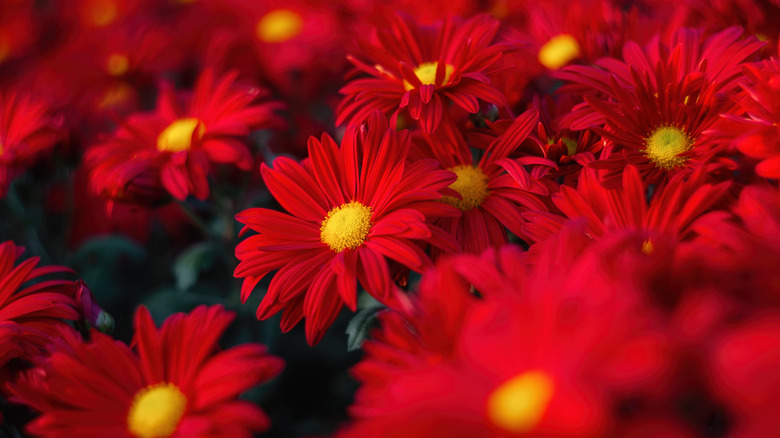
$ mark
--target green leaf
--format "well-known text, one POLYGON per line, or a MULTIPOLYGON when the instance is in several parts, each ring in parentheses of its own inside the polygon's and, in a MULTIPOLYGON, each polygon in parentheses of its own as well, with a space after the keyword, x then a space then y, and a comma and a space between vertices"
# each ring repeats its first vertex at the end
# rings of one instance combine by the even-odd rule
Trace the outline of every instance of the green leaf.
POLYGON ((349 322, 346 329, 347 339, 347 347, 348 351, 353 351, 361 348, 362 345, 369 336, 371 329, 376 326, 378 312, 386 308, 382 305, 377 303, 371 303, 359 310, 349 322))
POLYGON ((113 263, 123 256, 127 257, 132 261, 136 263, 143 261, 146 257, 146 251, 142 246, 130 239, 124 236, 112 235, 92 238, 83 243, 76 252, 73 261, 78 265, 86 265, 94 263, 96 260, 101 263, 113 263))
POLYGON ((196 282, 201 271, 211 268, 219 255, 219 248, 214 242, 202 242, 193 245, 184 250, 177 258, 174 263, 172 268, 172 272, 176 280, 177 288, 181 291, 185 291, 191 288, 196 282))

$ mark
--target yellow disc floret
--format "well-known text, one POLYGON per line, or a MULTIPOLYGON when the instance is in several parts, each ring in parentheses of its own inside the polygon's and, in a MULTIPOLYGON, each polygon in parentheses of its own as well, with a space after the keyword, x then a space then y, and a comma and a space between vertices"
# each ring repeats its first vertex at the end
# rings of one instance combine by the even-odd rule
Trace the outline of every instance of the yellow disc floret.
POLYGON ((679 155, 688 151, 692 148, 692 140, 684 131, 679 128, 671 126, 663 126, 654 130, 652 134, 646 139, 644 152, 647 157, 658 167, 668 170, 684 165, 688 158, 679 156, 679 155))
MULTIPOLYGON (((437 62, 427 62, 420 65, 414 69, 414 73, 423 85, 431 85, 436 83, 436 73, 439 63, 437 62)), ((443 82, 439 85, 445 85, 449 83, 452 74, 455 67, 449 64, 445 64, 445 72, 443 82)), ((411 90, 415 88, 412 84, 405 80, 404 81, 404 88, 407 90, 411 90)))
POLYGON ((556 70, 564 66, 581 55, 581 49, 579 44, 575 38, 569 34, 559 34, 552 38, 540 48, 538 55, 538 59, 540 63, 549 69, 556 70))
POLYGON ((177 386, 171 383, 164 382, 143 388, 135 395, 127 417, 127 427, 129 432, 140 438, 146 438, 169 437, 175 432, 178 425, 185 412, 187 404, 187 399, 177 386))
POLYGON ((487 410, 489 419, 497 426, 511 432, 518 433, 524 433, 534 428, 540 421, 545 412, 553 394, 554 388, 553 382, 545 373, 537 371, 528 371, 506 381, 495 389, 489 396, 487 402, 487 410))
POLYGON ((293 11, 286 9, 276 9, 264 15, 257 24, 255 30, 256 36, 262 41, 268 43, 278 43, 287 41, 297 36, 302 32, 304 23, 300 15, 293 11))
POLYGON ((85 11, 87 20, 96 27, 104 27, 113 23, 117 18, 119 14, 119 9, 115 0, 93 0, 86 5, 87 10, 85 11))
POLYGON ((643 254, 648 255, 652 254, 655 250, 655 246, 651 239, 648 238, 648 239, 643 242, 641 250, 643 254))
POLYGON ((177 152, 191 149, 193 137, 197 140, 203 137, 206 127, 198 118, 182 118, 176 120, 170 125, 158 136, 157 143, 157 150, 162 151, 177 152))
POLYGON ((488 179, 481 169, 472 165, 460 165, 449 169, 457 174, 457 180, 449 186, 460 194, 462 198, 461 200, 451 196, 444 196, 443 201, 463 211, 467 211, 479 206, 488 194, 488 179))
POLYGON ((113 76, 120 76, 127 72, 129 65, 129 59, 126 55, 118 53, 114 53, 109 56, 107 60, 106 66, 107 72, 113 76))
POLYGON ((347 248, 355 249, 364 243, 371 228, 372 223, 371 221, 372 209, 356 201, 353 201, 334 208, 328 212, 327 216, 322 222, 320 229, 321 235, 321 241, 326 244, 334 251, 338 253, 347 248))

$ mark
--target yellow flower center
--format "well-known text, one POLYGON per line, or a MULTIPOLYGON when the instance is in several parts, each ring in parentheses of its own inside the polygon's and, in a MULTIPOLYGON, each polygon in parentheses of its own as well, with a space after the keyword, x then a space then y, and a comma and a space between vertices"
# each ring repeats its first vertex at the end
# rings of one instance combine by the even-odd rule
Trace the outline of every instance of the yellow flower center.
POLYGON ((356 201, 353 201, 334 208, 328 212, 327 216, 322 222, 320 229, 321 235, 321 241, 326 244, 334 251, 338 253, 347 248, 355 249, 364 243, 372 225, 371 219, 372 209, 356 201))
POLYGON ((109 74, 113 76, 120 76, 127 72, 129 65, 129 59, 126 55, 118 53, 114 53, 109 56, 106 63, 106 68, 109 74))
POLYGON ((300 15, 293 11, 286 9, 278 9, 267 13, 260 19, 256 26, 255 31, 257 37, 262 41, 268 43, 277 43, 284 42, 291 39, 300 34, 303 29, 303 20, 300 15))
MULTIPOLYGON (((420 65, 414 69, 414 73, 423 85, 431 85, 436 83, 436 73, 439 63, 437 62, 427 62, 420 65)), ((449 64, 445 64, 445 74, 441 85, 445 85, 448 84, 455 67, 449 64)), ((404 87, 407 91, 415 88, 412 84, 405 80, 404 81, 404 87)))
POLYGON ((129 411, 127 419, 127 427, 129 432, 140 438, 148 438, 169 437, 175 432, 178 425, 185 412, 187 404, 187 398, 176 385, 169 383, 159 383, 141 389, 135 396, 129 411))
POLYGON ((87 7, 86 16, 90 23, 96 27, 103 27, 107 26, 115 21, 119 12, 117 4, 114 0, 92 0, 87 7))
POLYGON ((676 127, 668 126, 663 126, 658 128, 647 138, 645 143, 646 147, 644 151, 645 155, 658 167, 668 170, 684 165, 687 160, 687 157, 681 157, 678 155, 688 151, 692 148, 692 141, 688 135, 682 130, 676 127))
POLYGON ((643 254, 648 255, 652 254, 654 251, 655 247, 652 241, 649 238, 643 242, 641 250, 643 254))
POLYGON ((524 433, 534 428, 540 421, 545 412, 553 394, 554 386, 552 381, 545 373, 537 371, 528 371, 512 378, 500 385, 489 395, 487 403, 488 418, 497 426, 514 433, 524 433))
POLYGON ((488 179, 481 169, 472 165, 460 165, 449 169, 457 174, 457 180, 449 186, 460 194, 462 198, 461 200, 451 196, 444 196, 442 200, 446 203, 455 207, 463 211, 467 211, 479 206, 488 194, 488 179))
POLYGON ((198 118, 182 118, 175 121, 170 125, 158 136, 157 143, 157 150, 162 151, 177 152, 191 149, 193 137, 197 140, 201 139, 205 132, 205 126, 198 118))
POLYGON ((569 34, 559 34, 552 38, 540 48, 538 55, 539 62, 550 70, 556 70, 564 66, 581 55, 581 49, 579 44, 575 38, 569 34))

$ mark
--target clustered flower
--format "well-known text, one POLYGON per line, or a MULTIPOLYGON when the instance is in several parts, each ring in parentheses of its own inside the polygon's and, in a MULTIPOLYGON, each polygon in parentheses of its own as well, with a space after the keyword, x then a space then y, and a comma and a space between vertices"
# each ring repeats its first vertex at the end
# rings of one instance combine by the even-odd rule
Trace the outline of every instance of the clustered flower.
MULTIPOLYGON (((183 220, 165 209, 178 204, 208 237, 230 247, 242 306, 254 295, 258 320, 273 318, 286 333, 302 322, 307 344, 318 345, 345 308, 356 313, 368 299, 375 301, 376 327, 366 331, 362 357, 351 373, 360 386, 337 437, 765 437, 777 435, 780 377, 780 169, 780 3, 743 0, 657 2, 602 0, 364 2, 198 0, 75 0, 64 2, 0 2, 0 198, 18 199, 13 181, 69 169, 73 235, 109 230, 140 237, 158 220, 174 231, 183 220), (236 234, 229 225, 216 238, 192 206, 212 205, 243 226, 236 234)), ((236 314, 216 304, 170 315, 158 329, 145 306, 135 309, 135 335, 129 345, 106 334, 114 322, 70 269, 22 256, 24 249, 9 241, 0 244, 0 397, 37 413, 24 430, 39 437, 246 437, 269 429, 272 419, 240 394, 282 373, 283 361, 255 342, 221 349, 218 342, 236 314)))

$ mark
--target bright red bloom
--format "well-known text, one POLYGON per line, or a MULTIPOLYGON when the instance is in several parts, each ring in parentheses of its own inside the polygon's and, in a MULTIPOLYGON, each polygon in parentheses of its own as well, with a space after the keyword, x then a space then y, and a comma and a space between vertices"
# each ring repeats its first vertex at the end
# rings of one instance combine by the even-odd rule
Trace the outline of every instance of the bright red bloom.
POLYGON ((306 336, 310 344, 318 343, 345 303, 354 312, 357 302, 356 278, 366 290, 381 302, 396 307, 405 299, 393 286, 388 259, 419 272, 431 263, 417 243, 426 242, 452 250, 455 245, 445 233, 426 223, 426 219, 446 215, 457 215, 457 210, 441 202, 442 191, 454 180, 452 173, 439 169, 434 160, 405 161, 409 145, 408 131, 398 133, 389 128, 386 120, 376 112, 367 128, 355 127, 349 131, 340 148, 326 133, 320 141, 312 137, 309 142, 309 157, 300 164, 285 157, 276 158, 273 168, 262 165, 263 179, 274 197, 291 215, 260 208, 247 210, 236 216, 239 221, 260 234, 251 236, 236 246, 236 256, 241 261, 234 276, 244 278, 241 298, 245 302, 257 284, 267 273, 278 269, 256 314, 263 320, 284 309, 281 326, 286 332, 306 316, 306 336))
POLYGON ((647 239, 641 248, 644 253, 652 253, 657 240, 670 238, 675 242, 689 240, 695 236, 694 225, 698 218, 724 201, 730 182, 714 184, 707 182, 706 174, 700 170, 686 179, 682 174, 673 177, 665 186, 658 187, 648 203, 646 195, 646 186, 640 178, 638 170, 633 166, 627 166, 622 177, 622 188, 606 188, 599 183, 596 171, 587 168, 580 175, 577 190, 567 186, 561 186, 560 192, 553 195, 552 201, 565 217, 547 212, 529 212, 523 214, 526 224, 523 230, 537 241, 545 240, 560 230, 566 218, 576 220, 584 220, 586 225, 585 231, 591 238, 600 239, 617 231, 637 231, 643 233, 647 239))
POLYGON ((780 92, 780 60, 768 60, 761 63, 747 64, 743 68, 747 81, 743 85, 745 92, 739 102, 746 113, 746 118, 731 114, 722 114, 723 120, 713 131, 733 142, 741 152, 750 157, 762 160, 755 168, 756 174, 767 178, 780 179, 780 101, 777 97, 780 92))
POLYGON ((49 437, 106 437, 230 436, 251 437, 252 433, 268 429, 269 421, 265 414, 252 403, 236 399, 242 392, 277 375, 282 369, 283 361, 267 354, 265 347, 259 344, 246 344, 219 351, 217 342, 235 316, 220 306, 200 306, 188 314, 176 314, 168 318, 159 330, 145 307, 138 308, 135 318, 136 337, 134 350, 104 334, 93 330, 90 342, 85 342, 73 331, 64 332, 63 341, 53 350, 51 355, 8 387, 12 401, 26 404, 43 414, 28 425, 28 431, 35 435, 49 437))
POLYGON ((50 151, 64 136, 61 118, 55 118, 49 115, 47 106, 42 102, 14 92, 0 93, 0 197, 4 197, 9 185, 16 173, 21 171, 45 153, 50 151))
POLYGON ((521 212, 529 209, 546 211, 548 207, 546 200, 550 192, 550 183, 542 178, 543 173, 530 174, 523 165, 538 164, 542 167, 556 167, 552 161, 537 157, 511 158, 536 125, 539 116, 535 110, 529 110, 519 116, 507 126, 502 127, 502 135, 494 136, 476 165, 471 150, 458 132, 445 128, 428 138, 426 143, 420 145, 418 153, 437 158, 443 166, 456 174, 458 178, 450 187, 460 195, 460 199, 448 195, 443 201, 462 210, 461 216, 438 218, 435 223, 457 239, 465 251, 478 254, 490 246, 500 247, 508 241, 507 229, 523 238, 521 212))
POLYGON ((351 412, 358 419, 342 436, 468 437, 577 436, 620 436, 614 409, 623 396, 637 396, 664 378, 664 336, 655 331, 656 323, 652 309, 642 307, 635 287, 604 274, 597 250, 580 257, 563 250, 570 242, 564 237, 531 268, 515 248, 507 246, 498 251, 492 250, 481 258, 463 254, 440 266, 446 281, 423 282, 417 311, 405 317, 384 318, 378 340, 365 343, 367 356, 353 371, 362 384, 351 412), (480 299, 471 295, 468 286, 471 281, 480 299), (441 332, 425 328, 438 326, 445 328, 441 332), (453 285, 454 289, 428 288, 453 285))
POLYGON ((350 80, 340 91, 345 96, 337 108, 337 126, 346 122, 353 124, 365 121, 374 111, 379 110, 395 119, 401 110, 406 110, 412 119, 419 121, 420 127, 427 133, 435 132, 445 118, 450 101, 469 113, 478 113, 480 100, 500 106, 506 106, 505 97, 492 86, 486 74, 493 63, 500 58, 504 49, 502 45, 493 43, 499 23, 486 16, 479 16, 463 21, 451 17, 438 24, 427 26, 419 25, 402 16, 396 16, 389 29, 378 30, 370 41, 360 41, 363 50, 360 57, 349 57, 357 69, 373 77, 350 80))
POLYGON ((70 272, 68 268, 58 266, 36 267, 39 261, 38 257, 27 259, 14 267, 16 260, 21 256, 23 249, 8 241, 0 244, 0 369, 12 358, 22 357, 29 360, 39 355, 49 343, 60 336, 60 332, 68 327, 64 320, 78 320, 77 305, 74 299, 76 290, 73 280, 56 279, 40 281, 40 277, 54 273, 70 272), (38 282, 25 286, 24 284, 32 281, 38 282))
POLYGON ((623 60, 608 58, 596 62, 596 66, 570 66, 557 73, 558 78, 577 84, 566 88, 585 92, 585 103, 579 105, 563 122, 575 130, 592 129, 614 144, 614 150, 591 165, 611 171, 605 177, 609 183, 615 183, 626 164, 636 165, 644 181, 651 183, 661 182, 678 171, 715 162, 718 150, 704 131, 711 127, 721 113, 732 111, 735 105, 721 94, 733 92, 740 74, 739 66, 763 45, 754 38, 741 39, 741 30, 732 27, 704 40, 698 32, 681 28, 671 40, 671 50, 657 39, 644 50, 631 41, 623 47, 623 60))
POLYGON ((207 70, 199 77, 192 96, 180 96, 168 87, 162 89, 155 113, 140 113, 129 116, 112 136, 91 148, 85 156, 86 166, 90 168, 94 192, 113 199, 132 201, 148 199, 154 201, 159 200, 161 187, 176 199, 184 200, 190 193, 200 200, 209 196, 208 176, 213 163, 234 165, 243 170, 251 169, 253 162, 252 154, 242 140, 254 129, 272 126, 280 120, 272 112, 280 107, 277 103, 253 103, 263 92, 257 88, 234 84, 237 73, 229 73, 216 80, 213 71, 207 70))

